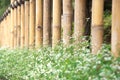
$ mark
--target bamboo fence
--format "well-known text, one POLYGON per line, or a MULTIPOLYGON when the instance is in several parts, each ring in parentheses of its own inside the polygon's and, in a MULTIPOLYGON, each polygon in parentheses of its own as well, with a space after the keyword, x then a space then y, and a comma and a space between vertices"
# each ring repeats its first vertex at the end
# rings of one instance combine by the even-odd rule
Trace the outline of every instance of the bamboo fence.
MULTIPOLYGON (((69 46, 71 43, 71 39, 73 38, 74 39, 74 43, 77 44, 83 41, 81 37, 85 35, 85 29, 87 18, 87 11, 88 6, 86 6, 87 2, 87 0, 75 0, 74 4, 73 0, 11 0, 10 6, 8 8, 0 18, 0 35, 1 37, 0 42, 0 46, 3 47, 7 47, 12 49, 17 48, 37 48, 49 46, 53 47, 53 48, 61 43, 62 43, 66 46, 69 46)), ((101 47, 103 43, 104 25, 103 21, 104 9, 104 0, 92 0, 91 19, 91 51, 93 54, 97 54, 101 47)), ((120 17, 119 13, 120 9, 120 0, 112 0, 112 27, 111 31, 112 35, 111 45, 112 49, 112 54, 116 57, 120 56, 120 17)))

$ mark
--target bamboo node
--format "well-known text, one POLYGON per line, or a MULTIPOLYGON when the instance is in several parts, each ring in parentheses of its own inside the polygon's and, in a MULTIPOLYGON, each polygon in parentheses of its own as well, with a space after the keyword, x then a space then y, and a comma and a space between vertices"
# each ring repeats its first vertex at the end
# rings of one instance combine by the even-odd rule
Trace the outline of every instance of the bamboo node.
POLYGON ((104 29, 103 25, 95 25, 91 27, 93 28, 92 29, 100 30, 104 30, 104 29))
POLYGON ((41 26, 37 26, 37 28, 35 29, 40 30, 44 28, 41 26))

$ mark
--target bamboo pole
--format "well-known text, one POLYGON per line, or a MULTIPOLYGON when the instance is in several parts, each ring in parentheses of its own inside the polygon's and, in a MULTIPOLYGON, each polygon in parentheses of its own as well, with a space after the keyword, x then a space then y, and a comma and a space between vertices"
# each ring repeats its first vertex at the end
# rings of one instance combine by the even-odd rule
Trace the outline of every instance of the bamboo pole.
POLYGON ((2 48, 4 45, 4 41, 3 43, 4 37, 4 17, 3 20, 2 26, 3 30, 2 28, 3 32, 2 30, 3 35, 2 38, 3 36, 2 43, 2 48))
MULTIPOLYGON (((0 36, 3 36, 1 35, 2 33, 2 19, 0 17, 0 36)), ((0 48, 2 45, 2 39, 0 39, 0 48)))
POLYGON ((2 33, 3 35, 2 36, 1 45, 3 48, 3 41, 4 37, 3 30, 4 32, 3 25, 3 17, 2 20, 2 24, 1 22, 2 26, 1 29, 2 27, 2 33))
POLYGON ((5 44, 5 48, 7 48, 7 26, 8 28, 7 24, 8 26, 7 21, 7 15, 5 11, 5 20, 4 27, 5 31, 4 29, 5 33, 5 42, 6 40, 5 44))
MULTIPOLYGON (((4 32, 5 36, 5 42, 4 40, 5 46, 6 49, 7 45, 7 24, 4 24, 4 30, 5 28, 4 32)), ((5 11, 5 23, 7 23, 7 13, 5 11)))
POLYGON ((2 46, 4 46, 4 43, 3 41, 4 39, 5 40, 4 34, 5 36, 4 31, 4 22, 5 18, 4 17, 4 13, 3 15, 3 38, 2 42, 3 44, 2 46))
POLYGON ((18 19, 17 17, 18 21, 18 22, 17 26, 18 24, 17 28, 18 26, 17 31, 17 47, 20 47, 21 41, 21 8, 20 1, 18 0, 17 15, 18 19))
MULTIPOLYGON (((3 37, 3 18, 1 16, 1 27, 0 25, 1 29, 1 35, 0 36, 3 37)), ((1 38, 1 48, 2 46, 2 42, 3 38, 1 38)))
POLYGON ((52 34, 53 34, 52 37, 53 35, 52 40, 52 46, 54 47, 60 43, 61 37, 61 13, 62 7, 61 3, 62 5, 62 0, 53 0, 53 21, 52 34))
POLYGON ((7 37, 8 35, 7 40, 7 47, 9 48, 10 47, 9 44, 10 34, 9 29, 10 31, 10 11, 8 9, 8 16, 7 21, 8 25, 6 26, 8 26, 7 31, 7 37))
POLYGON ((5 32, 6 36, 5 34, 6 40, 6 42, 5 47, 8 48, 8 36, 7 38, 8 34, 8 14, 6 9, 6 13, 5 11, 6 15, 5 20, 6 18, 5 23, 6 23, 5 26, 5 32))
POLYGON ((42 46, 43 42, 43 0, 36 0, 36 36, 35 41, 36 39, 35 44, 36 48, 38 48, 42 46))
MULTIPOLYGON (((1 34, 2 34, 1 30, 2 32, 1 24, 2 20, 1 22, 1 16, 0 18, 0 36, 3 36, 1 34)), ((1 38, 0 40, 0 48, 1 46, 1 38)))
POLYGON ((2 47, 6 47, 6 23, 5 25, 6 21, 6 16, 4 12, 4 46, 2 47))
MULTIPOLYGON (((3 35, 3 28, 2 24, 3 22, 3 18, 1 16, 1 37, 3 37, 2 33, 3 35)), ((1 48, 2 46, 2 42, 3 38, 1 38, 1 48)))
POLYGON ((30 23, 29 28, 30 26, 29 31, 30 31, 29 34, 30 32, 29 37, 29 44, 30 48, 33 48, 35 44, 35 0, 30 0, 30 23))
MULTIPOLYGON (((2 30, 2 34, 3 34, 3 18, 2 21, 2 28, 1 26, 2 30)), ((3 41, 4 36, 2 35, 2 42, 1 40, 2 43, 1 43, 3 47, 3 41)))
POLYGON ((3 26, 3 30, 4 38, 3 45, 4 43, 3 47, 5 47, 6 39, 6 37, 5 34, 6 36, 5 32, 5 28, 6 26, 5 25, 6 21, 5 23, 6 18, 5 17, 5 12, 4 14, 4 18, 3 23, 4 21, 3 26))
MULTIPOLYGON (((2 38, 2 19, 0 17, 0 35, 2 38)), ((0 39, 0 48, 2 45, 2 39, 0 39)))
MULTIPOLYGON (((1 22, 1 17, 0 19, 0 36, 3 36, 1 35, 2 33, 2 29, 1 26, 2 28, 1 24, 2 20, 1 22)), ((1 38, 0 40, 0 46, 1 48, 1 44, 2 42, 1 43, 2 40, 1 38)))
MULTIPOLYGON (((0 36, 2 37, 2 16, 0 19, 0 36)), ((2 38, 0 40, 0 47, 2 47, 2 38)))
POLYGON ((74 19, 75 17, 75 21, 74 34, 75 42, 79 43, 81 40, 81 38, 84 34, 85 30, 85 26, 86 12, 86 0, 75 0, 75 13, 74 17, 75 15, 74 19))
POLYGON ((14 8, 12 7, 13 3, 15 0, 11 0, 11 48, 14 48, 14 28, 13 30, 14 26, 14 8))
POLYGON ((120 55, 120 0, 112 0, 112 53, 115 57, 119 57, 120 55))
MULTIPOLYGON (((0 18, 0 37, 1 35, 1 16, 0 18)), ((1 38, 0 40, 0 48, 1 46, 1 38)))
MULTIPOLYGON (((3 34, 2 36, 3 32, 3 21, 2 19, 1 26, 1 37, 3 37, 3 34)), ((1 47, 3 46, 3 42, 2 44, 3 38, 1 38, 1 47)))
POLYGON ((63 29, 63 41, 64 45, 66 45, 70 44, 71 33, 72 23, 72 17, 73 13, 72 10, 73 12, 72 7, 72 0, 63 0, 63 19, 62 23, 63 29))
POLYGON ((6 36, 4 35, 6 35, 5 31, 6 25, 5 26, 6 21, 5 12, 4 15, 4 25, 3 23, 4 27, 3 25, 4 29, 4 34, 3 32, 4 36, 4 46, 3 47, 7 46, 6 45, 6 36))
POLYGON ((3 39, 2 41, 3 45, 2 45, 4 48, 4 41, 3 40, 5 40, 4 34, 5 36, 4 31, 4 25, 5 21, 4 23, 5 18, 3 16, 3 39))
POLYGON ((15 0, 14 4, 15 8, 14 9, 14 48, 18 47, 17 46, 17 2, 15 0))
POLYGON ((4 23, 4 47, 6 48, 7 42, 7 38, 6 40, 7 36, 6 38, 7 34, 6 27, 7 25, 5 23, 7 22, 7 18, 6 13, 5 11, 4 23))
POLYGON ((44 6, 43 15, 44 13, 43 18, 43 46, 45 46, 45 47, 50 45, 51 43, 51 0, 44 0, 44 6))
POLYGON ((8 36, 7 38, 8 34, 8 11, 6 10, 5 14, 6 12, 6 19, 5 24, 6 22, 5 26, 5 30, 6 36, 5 34, 6 40, 6 44, 5 46, 7 49, 8 45, 8 36))
POLYGON ((4 31, 5 37, 4 35, 5 39, 5 43, 4 41, 5 44, 4 47, 7 48, 7 29, 8 25, 7 20, 8 15, 7 17, 7 11, 5 11, 5 20, 4 27, 4 31))
POLYGON ((4 28, 3 24, 4 22, 4 18, 2 21, 2 34, 3 32, 2 39, 2 46, 3 48, 3 44, 4 34, 4 28))
POLYGON ((26 1, 25 2, 25 47, 27 47, 28 49, 29 45, 29 0, 28 0, 26 1))
POLYGON ((101 47, 103 42, 103 18, 104 4, 104 0, 93 0, 92 3, 92 22, 91 35, 92 37, 91 38, 92 52, 93 54, 97 54, 101 47))
POLYGON ((21 48, 24 48, 25 38, 25 6, 23 1, 21 4, 21 48))
POLYGON ((10 49, 10 40, 11 36, 10 33, 11 25, 10 27, 11 22, 10 24, 11 19, 10 21, 11 17, 10 6, 8 9, 8 40, 7 38, 8 42, 8 46, 10 49))
POLYGON ((3 30, 4 38, 2 39, 4 39, 3 43, 3 47, 7 46, 6 45, 6 33, 5 31, 6 25, 5 26, 6 22, 5 12, 4 14, 4 19, 3 23, 4 21, 3 26, 3 30))

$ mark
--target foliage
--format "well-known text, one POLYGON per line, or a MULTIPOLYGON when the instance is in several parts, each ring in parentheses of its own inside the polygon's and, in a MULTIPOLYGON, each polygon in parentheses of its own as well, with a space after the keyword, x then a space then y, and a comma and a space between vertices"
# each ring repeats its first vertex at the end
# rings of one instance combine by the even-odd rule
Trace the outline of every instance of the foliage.
POLYGON ((112 18, 111 11, 107 10, 106 10, 104 14, 104 40, 106 43, 110 43, 111 41, 111 26, 112 18))
POLYGON ((7 8, 10 3, 10 0, 0 0, 0 16, 2 16, 2 15, 7 8))
POLYGON ((90 53, 90 49, 88 48, 90 45, 88 41, 84 41, 76 46, 73 44, 65 48, 61 45, 56 47, 53 49, 49 47, 47 48, 42 48, 37 50, 19 49, 12 50, 6 49, 2 49, 1 47, 0 54, 0 80, 42 80, 119 80, 120 78, 120 58, 116 59, 113 58, 110 52, 110 45, 103 45, 102 49, 100 50, 98 55, 93 55, 90 53))

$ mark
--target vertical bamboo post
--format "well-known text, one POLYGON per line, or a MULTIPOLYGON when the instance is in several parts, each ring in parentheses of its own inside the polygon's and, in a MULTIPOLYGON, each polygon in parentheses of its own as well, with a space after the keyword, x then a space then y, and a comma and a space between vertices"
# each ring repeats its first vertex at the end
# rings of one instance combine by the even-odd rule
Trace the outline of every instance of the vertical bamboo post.
POLYGON ((14 13, 13 2, 16 0, 11 0, 11 48, 14 48, 14 13))
POLYGON ((6 25, 5 26, 6 20, 5 11, 4 13, 4 25, 3 23, 4 27, 4 45, 3 47, 7 46, 6 45, 6 36, 5 35, 6 35, 5 31, 6 25))
POLYGON ((7 24, 4 24, 5 30, 5 42, 6 40, 5 44, 6 49, 7 47, 7 35, 8 25, 7 21, 8 17, 7 9, 5 12, 5 23, 7 24))
POLYGON ((8 46, 10 49, 10 40, 9 40, 11 36, 10 33, 11 26, 9 25, 11 24, 10 21, 11 17, 10 6, 8 9, 8 46))
POLYGON ((43 46, 49 46, 51 43, 51 0, 44 0, 44 4, 43 2, 44 6, 43 15, 44 13, 43 18, 43 46))
POLYGON ((21 5, 20 0, 18 0, 17 15, 18 22, 17 26, 18 24, 17 28, 18 26, 17 33, 17 47, 20 47, 21 41, 21 5))
MULTIPOLYGON (((0 19, 0 36, 2 37, 2 16, 0 19)), ((0 40, 0 47, 2 47, 2 38, 0 40)))
MULTIPOLYGON (((0 16, 0 35, 2 38, 2 20, 0 16)), ((0 39, 0 48, 2 45, 2 39, 0 39)))
MULTIPOLYGON (((1 27, 0 25, 1 33, 0 37, 1 36, 2 37, 2 30, 3 32, 2 25, 2 16, 1 19, 1 25, 0 23, 1 27)), ((2 46, 2 38, 1 39, 1 48, 2 46)))
POLYGON ((6 33, 7 35, 6 30, 6 13, 4 13, 4 47, 6 47, 6 41, 7 43, 6 38, 6 33))
POLYGON ((4 14, 3 25, 3 30, 4 38, 2 39, 4 39, 3 43, 3 47, 5 47, 6 40, 5 37, 5 12, 4 14))
POLYGON ((5 36, 6 42, 5 43, 5 47, 7 47, 7 32, 8 28, 7 30, 8 25, 7 21, 8 17, 7 10, 5 12, 5 23, 7 24, 4 24, 5 26, 4 25, 5 29, 5 36))
POLYGON ((6 17, 6 21, 7 25, 6 26, 6 30, 7 34, 6 35, 6 42, 7 40, 6 44, 7 49, 8 48, 9 36, 8 32, 9 26, 8 17, 9 19, 8 11, 7 9, 6 14, 7 14, 6 17), (7 36, 8 36, 8 37, 7 38, 7 36))
POLYGON ((63 41, 64 45, 66 45, 70 44, 71 33, 72 23, 72 17, 73 13, 72 10, 73 12, 72 7, 72 0, 63 0, 63 19, 62 23, 63 29, 63 41))
MULTIPOLYGON (((2 28, 1 27, 1 16, 0 19, 0 36, 2 36, 1 33, 2 28)), ((0 40, 0 48, 1 46, 1 38, 0 40)))
POLYGON ((14 48, 18 47, 17 46, 17 2, 15 0, 14 5, 14 48))
POLYGON ((25 36, 25 8, 24 1, 22 1, 21 4, 21 48, 24 48, 25 36))
POLYGON ((36 34, 35 41, 36 39, 35 44, 36 48, 41 47, 43 43, 43 0, 36 0, 36 34))
POLYGON ((7 22, 6 27, 6 46, 8 49, 8 44, 9 40, 8 42, 9 36, 8 32, 9 28, 9 24, 8 19, 9 21, 9 17, 8 13, 9 15, 8 10, 7 8, 6 13, 6 24, 7 22))
MULTIPOLYGON (((0 19, 0 36, 2 37, 2 16, 0 19)), ((2 38, 0 40, 0 47, 2 47, 2 38)))
POLYGON ((30 26, 29 31, 30 31, 29 34, 29 44, 30 48, 33 48, 35 44, 35 0, 30 0, 30 23, 29 28, 30 26))
POLYGON ((10 14, 8 8, 7 10, 7 15, 8 13, 7 20, 7 24, 8 22, 7 27, 7 37, 8 35, 7 40, 7 46, 9 49, 9 36, 10 38, 9 33, 9 18, 10 14))
POLYGON ((5 37, 4 41, 5 39, 4 44, 5 42, 4 47, 8 46, 7 45, 7 36, 6 38, 7 34, 7 28, 6 30, 7 24, 5 24, 7 21, 7 17, 6 12, 5 12, 4 25, 4 35, 5 33, 4 37, 5 37))
POLYGON ((5 36, 4 28, 6 27, 4 27, 5 21, 5 17, 3 17, 3 41, 2 39, 3 47, 4 47, 5 42, 4 44, 5 39, 4 35, 5 36))
POLYGON ((10 46, 9 45, 10 41, 9 43, 10 39, 9 41, 10 37, 10 11, 8 7, 8 21, 7 19, 8 27, 7 34, 8 38, 7 36, 8 46, 7 45, 8 49, 10 46))
POLYGON ((7 39, 6 34, 7 36, 6 27, 8 25, 5 24, 7 20, 6 11, 5 13, 4 17, 5 15, 4 20, 4 38, 5 36, 4 41, 4 46, 5 48, 7 44, 7 40, 6 37, 7 39))
POLYGON ((2 34, 3 32, 2 39, 2 46, 3 48, 3 44, 4 34, 4 26, 3 25, 4 21, 4 17, 2 20, 2 34))
POLYGON ((4 45, 4 41, 3 43, 4 37, 4 14, 3 16, 2 27, 3 32, 2 30, 3 35, 2 38, 3 36, 2 43, 2 48, 4 45))
POLYGON ((4 38, 2 39, 4 39, 3 43, 3 47, 5 47, 6 43, 6 34, 5 30, 6 26, 5 23, 6 25, 6 19, 5 14, 4 12, 4 16, 3 25, 3 30, 4 38))
MULTIPOLYGON (((3 32, 2 23, 2 16, 1 19, 1 26, 0 27, 1 31, 1 35, 0 36, 2 37, 2 30, 3 32)), ((2 46, 2 40, 3 38, 1 38, 1 48, 2 46)))
POLYGON ((3 45, 4 43, 3 47, 5 47, 6 40, 5 37, 5 18, 6 20, 5 15, 4 13, 4 20, 3 27, 4 31, 3 29, 4 38, 3 45))
POLYGON ((25 47, 27 47, 28 49, 29 45, 29 0, 26 0, 25 3, 25 47))
POLYGON ((4 41, 3 43, 4 37, 4 18, 3 16, 3 21, 2 25, 3 31, 2 30, 3 35, 2 44, 2 48, 4 45, 4 41))
POLYGON ((81 37, 84 35, 85 27, 86 11, 86 0, 75 0, 75 15, 74 16, 75 20, 74 18, 75 22, 74 33, 75 42, 76 40, 77 43, 81 41, 81 37))
MULTIPOLYGON (((0 17, 0 36, 2 36, 2 21, 0 17)), ((0 48, 2 45, 2 39, 0 39, 0 48)))
MULTIPOLYGON (((1 16, 0 18, 0 37, 1 35, 1 16)), ((0 40, 0 48, 1 46, 1 38, 0 40)))
POLYGON ((98 50, 100 50, 101 47, 103 42, 103 18, 104 4, 104 0, 93 0, 92 3, 92 22, 91 35, 92 37, 91 38, 92 52, 93 54, 97 54, 98 50))
POLYGON ((119 57, 120 55, 120 0, 112 0, 112 53, 115 57, 119 57))
MULTIPOLYGON (((3 37, 2 33, 3 35, 3 19, 2 17, 1 24, 1 34, 2 32, 1 37, 3 37)), ((2 46, 3 42, 2 44, 3 38, 1 38, 1 48, 2 46)))
POLYGON ((62 7, 61 3, 62 5, 62 0, 53 0, 53 21, 52 34, 53 34, 52 37, 52 46, 54 47, 60 43, 61 37, 61 13, 62 7))
POLYGON ((1 37, 2 37, 1 40, 1 48, 3 45, 3 41, 2 43, 3 39, 3 34, 2 36, 3 32, 3 16, 2 18, 1 22, 2 20, 1 25, 1 34, 2 32, 1 37))
POLYGON ((6 12, 5 11, 4 23, 4 38, 5 36, 4 41, 4 47, 6 47, 7 43, 7 36, 6 38, 7 34, 6 28, 7 24, 6 26, 7 18, 6 12))
POLYGON ((3 44, 4 36, 4 25, 3 27, 4 21, 4 17, 2 15, 2 35, 3 33, 2 38, 2 46, 3 48, 3 44))

